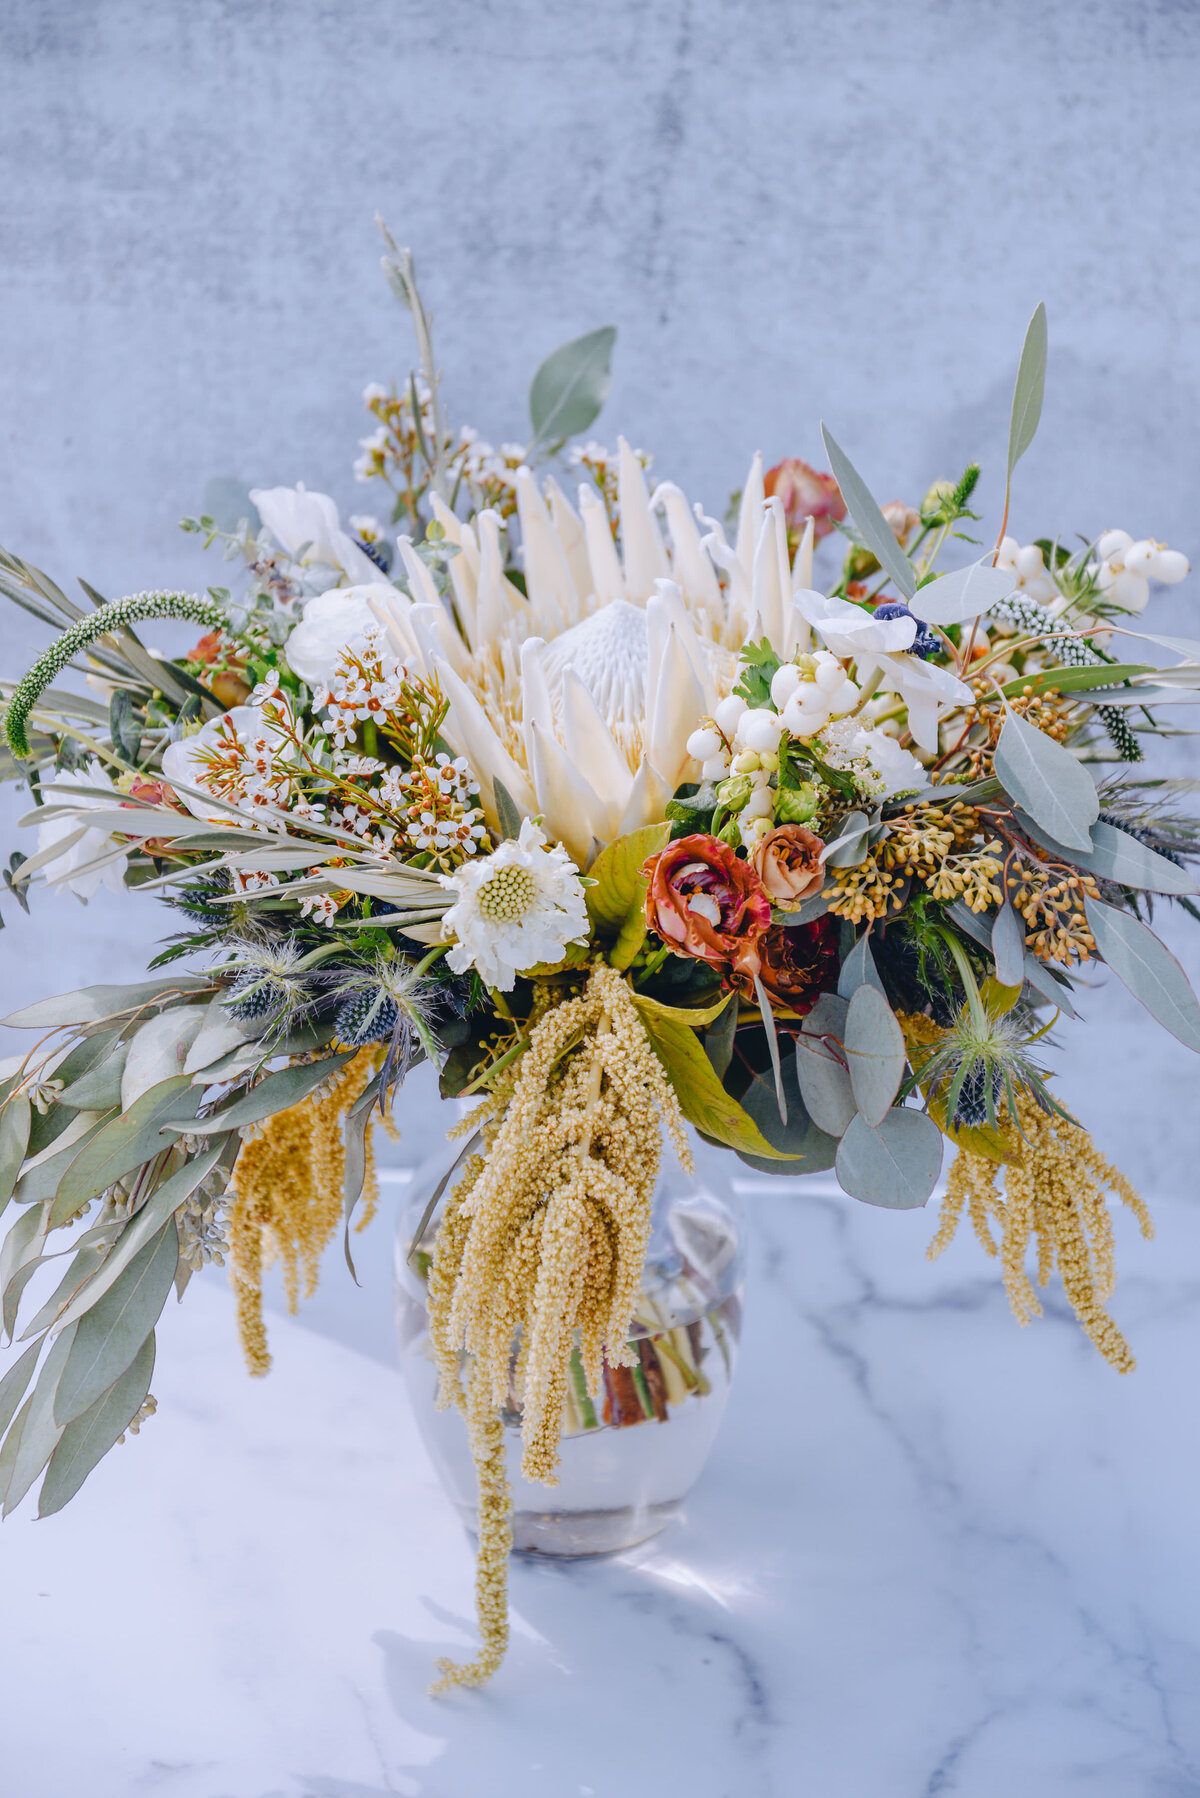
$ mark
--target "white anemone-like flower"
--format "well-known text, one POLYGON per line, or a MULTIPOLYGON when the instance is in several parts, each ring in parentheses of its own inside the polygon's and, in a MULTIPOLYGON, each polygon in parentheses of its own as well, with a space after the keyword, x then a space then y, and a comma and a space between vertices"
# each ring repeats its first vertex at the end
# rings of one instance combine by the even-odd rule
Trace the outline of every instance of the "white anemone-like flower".
POLYGON ((305 602, 302 619, 286 641, 285 654, 289 666, 313 691, 327 690, 345 648, 363 648, 370 633, 379 631, 382 617, 403 604, 403 599, 389 583, 377 579, 373 582, 346 588, 333 588, 305 602))
POLYGON ((443 735, 471 761, 489 824, 497 823, 494 782, 499 779, 523 815, 543 817, 547 831, 584 869, 601 845, 657 818, 681 779, 696 777, 702 761, 687 747, 700 718, 709 717, 734 683, 739 648, 765 635, 786 656, 808 647, 809 626, 790 604, 796 587, 811 583, 811 531, 790 565, 783 507, 764 496, 761 458, 750 469, 733 546, 710 519, 702 527, 679 488, 665 483, 650 496, 638 458, 622 440, 617 460, 620 550, 614 541, 609 515, 595 487, 580 486, 577 510, 552 478, 541 487, 524 467, 515 476, 527 594, 505 578, 499 515, 485 510, 467 525, 435 502, 438 521, 457 551, 447 565, 455 599, 453 620, 411 543, 401 537, 398 547, 412 597, 411 610, 391 627, 412 641, 408 664, 437 679, 450 704, 443 735))
POLYGON ((510 991, 519 972, 561 959, 569 942, 587 942, 589 927, 583 888, 569 856, 560 847, 549 847, 542 831, 529 819, 525 819, 518 838, 503 841, 492 854, 441 877, 441 884, 455 894, 455 902, 443 916, 443 936, 458 938, 446 957, 451 968, 460 974, 474 967, 488 986, 498 991, 510 991))
MULTIPOLYGON (((122 891, 127 858, 122 854, 100 868, 87 866, 117 848, 115 840, 107 830, 85 826, 83 835, 42 867, 47 884, 60 890, 68 890, 85 901, 94 896, 102 885, 113 893, 122 891)), ((110 802, 84 793, 77 800, 80 809, 119 804, 119 794, 97 759, 92 758, 86 770, 68 771, 52 775, 54 787, 91 787, 107 789, 114 795, 110 802)), ((80 829, 83 820, 76 816, 59 816, 38 824, 38 850, 42 851, 71 836, 80 829)), ((51 803, 71 803, 65 795, 49 794, 51 803)))
POLYGON ((369 583, 379 581, 379 568, 341 527, 337 506, 330 496, 298 486, 251 490, 250 495, 267 530, 287 556, 305 566, 327 570, 332 581, 347 577, 350 582, 369 583))
POLYGON ((907 708, 909 729, 917 746, 933 754, 938 746, 938 724, 942 709, 971 703, 973 691, 947 669, 907 653, 917 634, 917 621, 912 615, 882 620, 841 599, 803 590, 796 595, 795 605, 807 621, 816 628, 833 654, 854 659, 858 681, 865 684, 878 672, 880 686, 899 695, 907 708))

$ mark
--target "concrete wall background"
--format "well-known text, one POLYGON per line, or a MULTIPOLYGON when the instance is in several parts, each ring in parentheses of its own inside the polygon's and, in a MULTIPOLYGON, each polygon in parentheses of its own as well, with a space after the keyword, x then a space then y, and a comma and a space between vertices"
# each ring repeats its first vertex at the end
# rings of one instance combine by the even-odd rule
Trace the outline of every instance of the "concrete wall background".
MULTIPOLYGON (((1044 425, 1018 477, 1013 522, 1022 537, 1118 525, 1163 537, 1198 558, 1200 202, 1200 11, 1192 4, 1008 0, 852 0, 827 8, 796 0, 615 0, 605 8, 493 0, 290 0, 12 0, 0 13, 0 369, 0 539, 65 581, 80 572, 106 593, 221 578, 174 527, 215 474, 326 487, 347 510, 371 508, 348 472, 364 424, 359 390, 408 367, 408 328, 378 274, 375 208, 416 251, 436 323, 451 408, 496 440, 523 435, 526 384, 540 357, 562 339, 607 320, 620 327, 614 391, 600 428, 654 448, 658 466, 718 510, 752 453, 817 455, 817 419, 829 420, 881 497, 912 496, 975 454, 984 462, 983 506, 994 524, 1012 375, 1023 326, 1038 297, 1050 310, 1051 364, 1044 425)), ((1111 986, 1090 1002, 1091 1031, 1064 1027, 1065 1093, 1147 1189, 1191 1190, 1200 1143, 1195 1061, 1111 986)), ((8 999, 139 971, 167 915, 46 897, 29 921, 1 899, 0 978, 8 999)), ((1196 631, 1200 576, 1156 604, 1164 627, 1196 631)), ((5 669, 24 664, 38 639, 21 614, 0 621, 5 669)), ((1174 927, 1168 933, 1195 970, 1198 944, 1174 927)), ((1200 772, 1185 740, 1172 765, 1200 772)))

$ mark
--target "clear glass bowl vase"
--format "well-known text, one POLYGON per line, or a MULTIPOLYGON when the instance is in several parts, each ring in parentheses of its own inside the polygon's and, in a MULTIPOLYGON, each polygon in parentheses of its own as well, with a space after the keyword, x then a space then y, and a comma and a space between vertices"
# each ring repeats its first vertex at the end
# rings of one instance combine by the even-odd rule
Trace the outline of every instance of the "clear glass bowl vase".
MULTIPOLYGON (((718 1158, 696 1143, 697 1175, 683 1175, 666 1150, 655 1197, 652 1234, 631 1339, 639 1360, 634 1368, 605 1369, 604 1391, 594 1402, 586 1392, 577 1354, 564 1413, 559 1484, 550 1488, 521 1478, 520 1410, 515 1396, 505 1415, 508 1467, 514 1502, 514 1551, 527 1555, 575 1557, 623 1550, 658 1533, 677 1517, 713 1446, 730 1390, 739 1344, 744 1276, 740 1209, 720 1175, 718 1158)), ((395 1305, 401 1365, 422 1436, 443 1485, 469 1529, 476 1527, 476 1484, 464 1420, 456 1408, 436 1409, 437 1380, 429 1337, 425 1281, 436 1242, 436 1215, 413 1242, 429 1200, 455 1157, 449 1147, 419 1168, 398 1223, 395 1253, 395 1305)))

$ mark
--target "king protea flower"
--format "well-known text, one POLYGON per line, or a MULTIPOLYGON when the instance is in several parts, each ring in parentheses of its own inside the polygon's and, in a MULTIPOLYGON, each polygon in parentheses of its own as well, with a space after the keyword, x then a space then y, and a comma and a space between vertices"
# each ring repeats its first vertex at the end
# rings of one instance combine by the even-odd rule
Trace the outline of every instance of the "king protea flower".
POLYGON ((552 478, 541 487, 526 469, 516 475, 527 598, 504 576, 500 516, 485 510, 468 525, 437 504, 437 519, 458 552, 448 562, 454 601, 453 619, 409 541, 398 544, 412 597, 370 601, 412 664, 437 679, 451 706, 443 734, 472 764, 489 824, 498 823, 494 782, 499 779, 523 815, 542 817, 546 831, 585 868, 601 845, 658 817, 679 782, 698 773, 686 740, 735 682, 737 650, 765 634, 786 655, 806 647, 809 626, 792 603, 794 591, 811 582, 812 531, 807 533, 791 565, 783 507, 764 495, 761 459, 756 458, 745 487, 734 545, 711 519, 701 524, 679 488, 668 482, 649 495, 641 465, 622 439, 619 456, 620 548, 598 492, 581 486, 578 511, 552 478))

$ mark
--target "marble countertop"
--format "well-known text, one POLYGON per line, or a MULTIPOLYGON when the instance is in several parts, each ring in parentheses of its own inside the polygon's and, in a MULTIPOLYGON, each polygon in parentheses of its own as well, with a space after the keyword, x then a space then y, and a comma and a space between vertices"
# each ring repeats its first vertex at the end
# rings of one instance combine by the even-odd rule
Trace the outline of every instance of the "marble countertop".
POLYGON ((154 1384, 159 1414, 104 1462, 66 1512, 39 1523, 20 1511, 2 1530, 4 1793, 21 1798, 631 1798, 946 1798, 1193 1798, 1200 1793, 1200 1581, 1195 1543, 1200 1280, 1200 1208, 1162 1203, 1154 1245, 1120 1222, 1117 1315, 1141 1358, 1137 1374, 1119 1379, 1088 1347, 1053 1294, 1045 1317, 1023 1332, 1011 1320, 993 1268, 966 1238, 932 1267, 921 1256, 933 1218, 873 1211, 821 1188, 770 1181, 755 1189, 744 1354, 722 1437, 682 1523, 643 1548, 600 1562, 513 1567, 513 1649, 490 1689, 434 1702, 425 1693, 435 1655, 472 1643, 472 1550, 432 1477, 387 1346, 387 1243, 381 1230, 353 1324, 336 1255, 307 1325, 271 1317, 275 1370, 265 1383, 243 1376, 227 1290, 201 1281, 165 1320, 154 1384))

